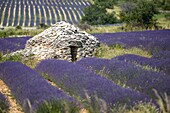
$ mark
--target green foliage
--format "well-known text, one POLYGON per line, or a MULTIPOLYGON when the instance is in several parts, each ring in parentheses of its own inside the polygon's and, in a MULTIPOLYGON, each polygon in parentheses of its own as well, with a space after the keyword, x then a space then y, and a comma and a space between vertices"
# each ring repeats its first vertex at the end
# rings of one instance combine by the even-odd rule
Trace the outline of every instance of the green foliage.
MULTIPOLYGON (((170 13, 165 13, 165 18, 168 20, 170 20, 170 13)), ((169 5, 169 7, 170 7, 170 6, 169 5)))
POLYGON ((154 4, 158 7, 164 10, 170 10, 170 1, 168 0, 153 0, 154 4))
POLYGON ((8 104, 10 103, 5 102, 0 100, 0 113, 8 113, 9 111, 9 105, 8 104))
POLYGON ((170 113, 170 97, 167 97, 169 96, 165 93, 163 94, 159 94, 155 89, 153 90, 158 99, 157 98, 157 103, 159 106, 162 113, 170 113))
POLYGON ((155 6, 151 1, 143 0, 137 0, 136 4, 135 2, 128 2, 123 4, 121 8, 122 8, 122 10, 120 14, 120 16, 121 20, 127 23, 127 25, 132 26, 139 26, 143 28, 146 28, 157 27, 157 24, 155 18, 154 20, 154 15, 158 13, 158 11, 155 6))
POLYGON ((110 24, 117 23, 118 21, 116 17, 115 18, 114 13, 108 13, 106 9, 107 8, 113 8, 113 6, 114 0, 95 0, 93 5, 89 6, 91 7, 86 8, 84 12, 85 14, 86 15, 82 17, 82 19, 81 23, 86 23, 92 25, 97 25, 110 24))
POLYGON ((113 6, 116 2, 116 0, 94 0, 94 4, 98 6, 99 7, 104 8, 108 8, 113 9, 113 6))
POLYGON ((150 103, 138 103, 140 104, 136 104, 134 107, 130 108, 129 107, 128 109, 126 105, 122 105, 118 104, 113 107, 111 111, 111 113, 159 113, 155 106, 150 103))
POLYGON ((86 31, 90 30, 91 31, 92 30, 91 25, 90 25, 86 23, 80 23, 78 26, 79 28, 86 31))
POLYGON ((2 52, 0 52, 0 62, 11 61, 20 62, 32 68, 33 68, 37 65, 38 61, 37 59, 32 59, 31 56, 26 57, 28 58, 23 58, 23 57, 20 53, 12 55, 10 54, 5 54, 4 56, 2 52))
POLYGON ((15 29, 22 29, 22 27, 18 25, 18 26, 15 27, 15 29))
POLYGON ((21 62, 22 58, 20 54, 10 55, 11 54, 2 55, 4 54, 0 52, 0 62, 10 61, 14 61, 18 62, 16 61, 21 62))
POLYGON ((12 28, 7 28, 9 29, 1 30, 0 31, 0 38, 3 38, 11 36, 16 36, 20 35, 29 36, 34 36, 40 33, 44 30, 44 28, 40 29, 30 30, 22 29, 14 28, 16 29, 12 28))
POLYGON ((88 97, 90 96, 86 93, 85 92, 86 98, 86 102, 85 100, 84 104, 87 108, 88 112, 86 113, 159 113, 157 108, 151 103, 150 102, 148 103, 142 103, 144 102, 137 103, 132 107, 128 107, 128 105, 124 104, 116 103, 118 104, 113 105, 110 107, 107 106, 105 101, 97 97, 99 96, 95 95, 92 97, 88 97))
POLYGON ((76 105, 75 107, 72 103, 64 101, 50 101, 48 102, 43 103, 45 104, 40 105, 36 112, 37 113, 79 113, 79 109, 80 110, 76 105))
POLYGON ((43 23, 40 23, 38 28, 43 29, 41 28, 45 29, 49 27, 49 26, 43 23))
POLYGON ((12 29, 11 28, 4 30, 0 31, 0 38, 9 37, 10 35, 14 35, 15 33, 15 29, 12 29))
POLYGON ((118 32, 122 32, 123 28, 122 30, 122 26, 92 26, 90 32, 88 29, 87 32, 91 34, 100 33, 109 33, 118 32))
POLYGON ((138 103, 140 104, 136 104, 133 108, 129 108, 131 109, 125 111, 124 113, 159 113, 158 109, 151 103, 138 103))
POLYGON ((85 91, 86 100, 83 102, 88 111, 88 113, 107 113, 108 112, 108 108, 105 101, 99 98, 98 97, 96 93, 94 96, 89 96, 87 92, 85 91))
POLYGON ((6 106, 4 103, 0 102, 0 113, 8 113, 9 110, 9 106, 6 106))

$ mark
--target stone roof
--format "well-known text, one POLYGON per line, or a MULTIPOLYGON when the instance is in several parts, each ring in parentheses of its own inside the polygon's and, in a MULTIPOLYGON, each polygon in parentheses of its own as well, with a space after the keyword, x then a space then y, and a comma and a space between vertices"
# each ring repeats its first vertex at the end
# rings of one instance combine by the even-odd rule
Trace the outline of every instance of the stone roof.
POLYGON ((24 56, 30 56, 30 55, 39 59, 40 60, 51 58, 61 59, 70 61, 74 61, 80 59, 84 57, 88 57, 94 55, 91 53, 93 53, 100 44, 99 45, 99 40, 93 36, 92 35, 80 30, 79 28, 72 25, 63 21, 57 23, 51 27, 45 30, 41 33, 35 36, 27 41, 26 46, 23 53, 24 56))

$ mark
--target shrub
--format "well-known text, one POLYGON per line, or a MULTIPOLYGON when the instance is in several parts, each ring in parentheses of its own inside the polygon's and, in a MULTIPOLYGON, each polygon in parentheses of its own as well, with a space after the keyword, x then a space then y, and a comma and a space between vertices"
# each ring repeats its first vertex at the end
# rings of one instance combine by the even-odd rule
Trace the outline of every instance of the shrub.
POLYGON ((22 29, 22 27, 18 25, 18 26, 15 27, 15 29, 22 29))
POLYGON ((40 23, 39 26, 40 29, 44 28, 43 29, 49 28, 47 27, 49 26, 43 23, 40 23))
POLYGON ((133 27, 134 26, 139 26, 137 27, 141 26, 143 28, 150 28, 154 26, 155 27, 157 27, 156 23, 157 24, 155 19, 153 18, 155 14, 159 13, 158 12, 156 8, 152 2, 147 0, 137 0, 137 2, 136 3, 132 2, 129 2, 122 5, 122 12, 120 13, 120 17, 122 21, 126 22, 128 25, 133 27))
POLYGON ((115 2, 113 0, 109 0, 101 1, 95 0, 94 4, 93 4, 85 9, 84 14, 85 12, 85 16, 82 17, 81 23, 86 23, 91 25, 95 25, 110 24, 117 23, 118 21, 116 17, 115 18, 114 13, 108 13, 106 9, 107 8, 113 8, 113 4, 111 4, 115 2))
POLYGON ((89 30, 91 31, 92 29, 90 25, 86 23, 80 23, 78 26, 79 28, 86 31, 89 30))

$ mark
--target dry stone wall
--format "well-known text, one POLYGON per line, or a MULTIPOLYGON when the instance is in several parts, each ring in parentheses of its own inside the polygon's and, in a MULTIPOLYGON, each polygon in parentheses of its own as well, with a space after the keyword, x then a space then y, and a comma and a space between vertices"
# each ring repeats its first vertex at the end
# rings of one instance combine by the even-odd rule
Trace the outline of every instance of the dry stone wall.
POLYGON ((34 57, 40 60, 51 58, 61 59, 71 61, 75 61, 80 59, 84 57, 88 57, 93 55, 93 53, 100 44, 98 39, 91 35, 85 32, 80 30, 79 28, 72 25, 63 21, 57 23, 51 27, 47 29, 41 33, 35 36, 27 41, 25 49, 23 50, 23 54, 25 57, 30 56, 34 57))

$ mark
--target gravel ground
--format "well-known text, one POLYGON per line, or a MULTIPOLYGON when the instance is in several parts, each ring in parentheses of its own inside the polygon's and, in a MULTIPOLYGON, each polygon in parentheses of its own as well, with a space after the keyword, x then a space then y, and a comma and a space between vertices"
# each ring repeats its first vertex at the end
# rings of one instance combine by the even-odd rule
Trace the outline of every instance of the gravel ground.
POLYGON ((9 112, 10 113, 24 113, 22 110, 21 106, 18 104, 17 103, 13 96, 12 95, 10 90, 1 79, 0 82, 0 92, 6 96, 8 100, 10 105, 9 112))

